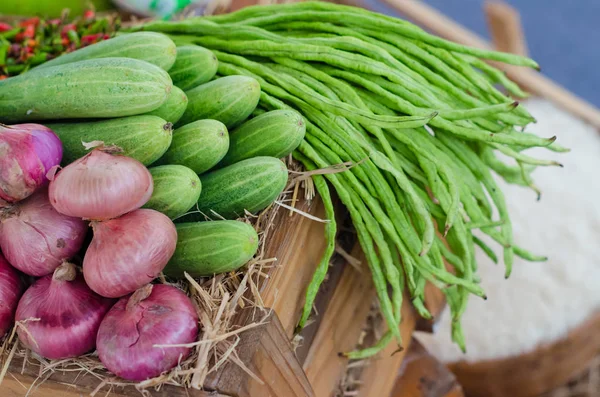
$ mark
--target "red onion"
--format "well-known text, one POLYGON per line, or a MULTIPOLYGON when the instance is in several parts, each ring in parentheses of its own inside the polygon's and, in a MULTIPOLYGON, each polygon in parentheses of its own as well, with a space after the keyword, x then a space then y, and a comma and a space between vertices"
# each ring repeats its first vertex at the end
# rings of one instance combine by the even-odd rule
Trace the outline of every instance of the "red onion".
POLYGON ((157 211, 148 209, 139 209, 113 220, 92 223, 94 236, 84 258, 83 271, 85 279, 90 288, 100 295, 108 297, 121 297, 134 291, 150 282, 159 275, 175 251, 177 240, 177 231, 172 221, 165 215, 157 211))
POLYGON ((181 291, 174 287, 165 285, 148 285, 138 290, 131 296, 120 299, 105 317, 100 326, 96 343, 100 361, 113 373, 127 380, 140 381, 155 377, 174 367, 190 353, 191 347, 155 347, 155 345, 163 345, 186 344, 196 341, 198 330, 198 316, 190 299, 181 291))
POLYGON ((4 257, 0 253, 0 338, 6 333, 13 323, 15 311, 24 286, 18 272, 8 263, 4 257))
POLYGON ((153 190, 153 180, 151 175, 144 165, 138 161, 128 157, 109 154, 103 148, 95 150, 61 170, 51 181, 49 191, 50 201, 58 212, 71 216, 93 220, 105 220, 115 218, 143 206, 151 197, 153 190))
POLYGON ((79 218, 73 218, 59 213, 53 208, 48 199, 48 190, 44 188, 25 200, 3 210, 0 214, 0 248, 9 262, 16 268, 27 274, 38 277, 52 273, 63 261, 72 257, 81 249, 88 229, 87 223, 79 218))
POLYGON ((9 126, 0 124, 0 206, 19 201, 29 196, 38 188, 47 182, 46 173, 53 167, 59 165, 62 159, 62 145, 59 139, 53 131, 46 127, 38 124, 24 124, 9 126))
POLYGON ((73 264, 65 262, 55 270, 54 275, 49 275, 37 280, 30 288, 26 290, 18 305, 16 313, 16 321, 26 321, 22 324, 26 331, 20 326, 17 331, 20 340, 29 349, 48 359, 59 359, 79 356, 94 349, 98 329, 103 318, 112 305, 114 301, 97 295, 89 289, 73 264))

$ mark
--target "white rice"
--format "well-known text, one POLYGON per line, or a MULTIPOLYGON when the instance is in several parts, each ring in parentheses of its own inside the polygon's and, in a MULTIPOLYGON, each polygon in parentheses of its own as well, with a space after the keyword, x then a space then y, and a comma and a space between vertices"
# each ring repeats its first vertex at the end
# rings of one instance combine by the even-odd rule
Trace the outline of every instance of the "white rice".
POLYGON ((542 200, 538 202, 534 193, 528 189, 499 182, 506 196, 513 224, 515 241, 526 249, 549 257, 548 262, 532 263, 516 258, 511 277, 505 281, 503 264, 495 265, 480 251, 477 256, 483 286, 488 296, 487 302, 472 296, 462 321, 468 351, 465 356, 450 340, 450 318, 446 310, 437 324, 435 335, 416 333, 417 338, 436 356, 444 362, 464 360, 473 362, 488 359, 496 359, 532 351, 539 344, 558 340, 600 308, 600 169, 600 132, 546 101, 535 99, 524 104, 538 120, 537 124, 529 126, 527 130, 542 136, 558 136, 557 142, 572 149, 571 153, 560 154, 541 149, 536 149, 526 152, 539 158, 554 159, 564 164, 564 168, 552 167, 541 167, 532 174, 536 184, 542 191, 542 200))

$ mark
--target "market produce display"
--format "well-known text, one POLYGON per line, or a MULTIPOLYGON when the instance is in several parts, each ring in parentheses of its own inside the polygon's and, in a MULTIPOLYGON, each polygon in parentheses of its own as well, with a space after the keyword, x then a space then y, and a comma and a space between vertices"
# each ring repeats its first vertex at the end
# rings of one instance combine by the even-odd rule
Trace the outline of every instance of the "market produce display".
POLYGON ((213 50, 219 61, 218 75, 243 75, 256 79, 261 87, 259 108, 269 110, 296 108, 306 118, 307 136, 293 155, 310 171, 345 162, 358 163, 348 172, 314 175, 314 183, 327 208, 329 247, 308 291, 300 328, 307 322, 318 287, 325 277, 335 238, 334 210, 327 181, 348 209, 371 270, 389 331, 375 348, 351 354, 352 358, 374 354, 393 337, 401 344, 398 326, 404 287, 421 317, 430 317, 423 300, 427 280, 443 290, 453 314, 453 341, 465 347, 460 321, 470 293, 486 298, 478 282, 474 252, 476 244, 496 260, 495 252, 472 234, 476 228, 493 238, 502 248, 508 278, 515 254, 530 260, 545 260, 518 246, 513 240, 510 220, 502 194, 491 175, 497 173, 508 181, 535 188, 529 173, 538 165, 559 165, 555 162, 534 159, 523 152, 530 147, 544 147, 557 151, 566 150, 553 143, 556 137, 542 138, 520 130, 535 120, 494 85, 519 96, 526 95, 500 71, 485 63, 484 59, 537 68, 536 62, 523 57, 463 46, 438 38, 407 22, 361 9, 324 2, 302 2, 287 4, 248 7, 234 13, 176 21, 154 21, 133 29, 167 33, 179 44, 196 44, 213 50), (498 154, 511 158, 512 164, 502 161, 498 154), (444 259, 455 268, 447 271, 444 259))
MULTIPOLYGON (((496 254, 472 233, 477 228, 501 245, 508 278, 515 254, 529 260, 545 260, 518 246, 513 240, 509 214, 493 172, 513 183, 535 188, 530 175, 535 166, 560 164, 528 157, 524 150, 537 146, 564 152, 551 138, 542 138, 520 130, 535 119, 494 86, 499 85, 511 94, 525 94, 483 58, 537 68, 534 61, 522 57, 464 47, 433 36, 406 22, 356 8, 325 3, 305 3, 250 7, 228 15, 143 23, 115 37, 70 53, 26 73, 0 81, 0 123, 39 122, 0 127, 0 248, 10 266, 37 278, 17 304, 18 336, 24 345, 49 359, 78 356, 95 348, 106 369, 130 381, 142 381, 172 369, 191 352, 188 344, 197 340, 200 308, 171 282, 238 270, 259 252, 259 235, 249 220, 274 204, 288 185, 288 168, 280 158, 292 156, 308 170, 325 207, 327 248, 307 292, 299 327, 305 326, 335 247, 336 221, 331 188, 347 208, 370 268, 388 331, 374 347, 347 355, 354 358, 372 356, 394 338, 399 346, 402 298, 405 291, 421 316, 431 317, 423 301, 427 281, 444 291, 452 314, 452 338, 461 346, 465 346, 460 321, 469 293, 486 298, 479 282, 474 254, 476 244, 497 261, 496 254), (55 346, 62 337, 78 341, 66 352, 55 346), (85 300, 87 307, 69 308, 77 300, 85 300)), ((13 273, 0 279, 0 293, 14 302, 23 289, 13 273)), ((15 309, 12 304, 1 313, 0 330, 4 333, 15 309)))

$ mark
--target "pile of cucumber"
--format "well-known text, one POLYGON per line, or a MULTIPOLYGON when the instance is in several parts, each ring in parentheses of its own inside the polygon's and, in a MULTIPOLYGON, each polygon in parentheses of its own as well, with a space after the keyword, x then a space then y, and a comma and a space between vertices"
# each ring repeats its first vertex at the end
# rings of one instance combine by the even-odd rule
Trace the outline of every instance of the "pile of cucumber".
POLYGON ((284 190, 288 177, 286 166, 280 159, 290 154, 304 139, 305 123, 300 114, 292 110, 255 111, 261 94, 260 85, 255 79, 245 76, 216 77, 218 60, 211 51, 196 45, 177 46, 166 34, 140 32, 116 37, 59 57, 19 76, 0 81, 0 123, 40 122, 53 130, 60 138, 64 146, 63 166, 78 159, 99 142, 119 147, 124 155, 137 159, 149 168, 154 180, 154 193, 145 207, 161 211, 177 223, 178 241, 176 252, 164 272, 170 276, 181 277, 184 271, 196 277, 235 270, 252 258, 258 249, 258 235, 252 226, 237 220, 248 212, 255 213, 269 206, 284 190))

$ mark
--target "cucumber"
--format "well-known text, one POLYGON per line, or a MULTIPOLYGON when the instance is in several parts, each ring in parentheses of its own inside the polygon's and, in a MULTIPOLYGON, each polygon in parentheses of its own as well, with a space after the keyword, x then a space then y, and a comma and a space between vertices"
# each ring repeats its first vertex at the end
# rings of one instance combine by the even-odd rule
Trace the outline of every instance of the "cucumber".
POLYGON ((153 64, 165 70, 169 70, 175 62, 177 53, 175 43, 167 36, 163 34, 152 32, 137 32, 130 34, 122 35, 84 47, 73 52, 67 53, 38 66, 34 70, 86 60, 101 58, 118 57, 131 58, 145 61, 153 64))
MULTIPOLYGON (((203 188, 203 192, 198 202, 198 210, 206 216, 218 218, 212 211, 226 219, 233 219, 244 216, 244 210, 254 213, 263 209, 273 202, 284 189, 288 180, 286 165, 278 159, 271 157, 255 157, 200 176, 203 188)), ((201 214, 193 214, 184 220, 200 220, 204 218, 201 214)))
POLYGON ((179 165, 165 165, 163 166, 152 167, 148 169, 153 178, 154 188, 151 198, 143 207, 153 209, 163 213, 173 220, 184 214, 197 203, 201 193, 201 182, 197 174, 189 168, 179 165))
POLYGON ((230 129, 243 122, 252 112, 257 106, 260 96, 260 86, 257 80, 246 76, 226 76, 206 83, 186 92, 189 101, 186 111, 179 122, 182 125, 201 119, 214 119, 222 122, 230 129))
POLYGON ((257 253, 259 240, 257 233, 252 226, 243 222, 226 220, 220 221, 181 223, 176 225, 178 237, 176 251, 163 271, 168 276, 179 278, 183 277, 184 271, 195 277, 209 276, 219 273, 234 271, 249 261, 257 253))
POLYGON ((157 116, 141 115, 108 120, 66 123, 46 123, 45 125, 57 134, 63 145, 63 166, 85 155, 87 151, 82 142, 102 141, 106 145, 115 145, 123 149, 123 154, 136 159, 146 165, 150 165, 162 156, 170 146, 172 139, 172 124, 157 116))
POLYGON ((195 45, 188 45, 177 47, 177 57, 175 63, 169 71, 171 77, 174 85, 184 90, 189 90, 207 82, 211 80, 216 74, 218 66, 218 61, 215 55, 209 50, 203 47, 195 45))
POLYGON ((230 146, 228 152, 219 164, 220 167, 229 165, 251 157, 266 156, 281 158, 290 154, 303 140, 306 130, 305 122, 300 114, 296 111, 284 109, 267 112, 256 117, 246 122, 230 133, 230 146))
POLYGON ((151 112, 147 113, 149 115, 154 115, 160 117, 169 122, 175 124, 181 117, 185 111, 187 107, 188 100, 186 95, 180 88, 173 86, 170 94, 165 102, 162 106, 151 112))
POLYGON ((114 118, 146 113, 155 110, 165 102, 172 88, 172 83, 168 73, 156 66, 144 61, 125 58, 102 58, 82 61, 36 70, 0 81, 0 122, 10 123, 38 120, 93 118, 114 118))
POLYGON ((159 161, 159 164, 177 164, 185 166, 191 169, 198 174, 201 174, 215 166, 223 157, 227 152, 229 145, 229 137, 228 132, 224 124, 215 120, 199 120, 179 128, 174 131, 171 145, 164 155, 159 161))

